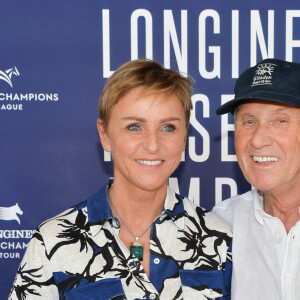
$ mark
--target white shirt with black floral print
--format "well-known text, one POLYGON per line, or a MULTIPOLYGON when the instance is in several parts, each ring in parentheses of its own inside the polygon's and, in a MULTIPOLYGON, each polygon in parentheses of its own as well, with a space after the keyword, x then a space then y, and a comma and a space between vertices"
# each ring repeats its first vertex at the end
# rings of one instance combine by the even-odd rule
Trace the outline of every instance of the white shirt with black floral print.
POLYGON ((162 213, 152 224, 150 239, 150 274, 148 278, 139 260, 129 252, 119 238, 120 223, 118 219, 113 217, 111 209, 109 205, 107 191, 113 183, 111 179, 108 184, 102 187, 100 191, 78 205, 43 223, 38 227, 29 245, 19 268, 9 299, 56 299, 75 300, 112 299, 116 300, 127 299, 185 299, 189 300, 196 299, 230 299, 231 266, 231 230, 225 221, 213 213, 198 207, 186 198, 176 194, 169 188, 162 213))

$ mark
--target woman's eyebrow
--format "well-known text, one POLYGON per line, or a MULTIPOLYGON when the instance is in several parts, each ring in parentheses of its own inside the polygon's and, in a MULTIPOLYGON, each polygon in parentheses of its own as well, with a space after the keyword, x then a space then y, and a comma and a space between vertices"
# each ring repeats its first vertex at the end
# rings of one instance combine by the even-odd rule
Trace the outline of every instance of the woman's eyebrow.
POLYGON ((144 118, 132 116, 127 116, 129 117, 124 117, 120 120, 124 120, 127 121, 125 120, 137 121, 142 122, 146 122, 146 119, 144 118))
MULTIPOLYGON (((146 122, 148 121, 144 118, 132 116, 127 116, 129 117, 123 117, 121 120, 127 121, 128 120, 142 122, 146 122)), ((177 117, 168 117, 170 118, 165 118, 160 120, 160 123, 162 123, 174 121, 181 121, 181 119, 177 117)))
POLYGON ((160 120, 160 123, 162 123, 174 121, 181 121, 181 119, 177 117, 169 117, 171 118, 167 118, 160 120))

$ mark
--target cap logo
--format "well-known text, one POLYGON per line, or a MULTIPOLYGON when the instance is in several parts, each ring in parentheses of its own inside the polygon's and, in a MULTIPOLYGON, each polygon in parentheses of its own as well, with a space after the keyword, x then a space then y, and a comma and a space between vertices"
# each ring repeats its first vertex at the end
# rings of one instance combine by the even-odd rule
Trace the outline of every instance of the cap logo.
POLYGON ((258 65, 256 71, 255 69, 255 74, 256 74, 253 79, 252 86, 265 85, 272 85, 272 74, 274 70, 274 67, 278 65, 271 63, 263 63, 258 65))

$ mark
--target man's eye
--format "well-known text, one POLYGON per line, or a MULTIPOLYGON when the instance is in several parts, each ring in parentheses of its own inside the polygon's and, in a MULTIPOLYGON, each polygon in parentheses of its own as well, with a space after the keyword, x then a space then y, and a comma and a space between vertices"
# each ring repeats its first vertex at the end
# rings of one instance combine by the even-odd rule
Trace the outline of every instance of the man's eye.
POLYGON ((137 124, 131 124, 127 126, 127 129, 131 131, 138 131, 142 128, 137 124))
POLYGON ((282 124, 288 122, 284 119, 280 119, 279 118, 278 123, 282 124))
POLYGON ((250 125, 254 124, 254 120, 250 120, 252 119, 244 121, 244 124, 249 125, 250 125))
POLYGON ((175 126, 171 124, 169 124, 163 127, 163 129, 164 131, 171 132, 175 130, 175 126))

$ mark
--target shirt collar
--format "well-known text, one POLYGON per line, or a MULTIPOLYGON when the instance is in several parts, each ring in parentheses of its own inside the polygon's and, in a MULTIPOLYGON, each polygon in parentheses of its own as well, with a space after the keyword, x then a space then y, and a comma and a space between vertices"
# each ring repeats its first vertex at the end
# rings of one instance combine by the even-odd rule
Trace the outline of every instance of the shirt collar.
POLYGON ((264 225, 265 219, 267 216, 268 218, 268 214, 265 213, 264 208, 264 199, 263 192, 256 189, 254 189, 254 212, 256 220, 262 225, 264 225))
POLYGON ((183 198, 181 195, 177 194, 168 186, 167 190, 167 194, 164 206, 164 212, 172 219, 176 226, 177 226, 181 229, 184 229, 184 220, 183 216, 185 215, 184 205, 183 202, 183 198))
MULTIPOLYGON (((256 189, 254 189, 254 211, 256 220, 262 225, 264 224, 266 218, 276 218, 266 213, 264 209, 264 197, 263 192, 256 189)), ((299 215, 300 213, 300 206, 299 208, 299 215)), ((298 222, 300 220, 299 218, 298 222)))
POLYGON ((95 194, 88 198, 87 202, 88 220, 89 218, 90 228, 90 234, 93 236, 97 234, 99 232, 106 221, 113 218, 113 216, 109 203, 108 194, 108 190, 111 186, 113 184, 113 180, 111 179, 106 183, 108 184, 103 185, 99 192, 95 193, 95 194))
MULTIPOLYGON (((100 231, 105 222, 109 220, 114 218, 109 204, 108 193, 108 189, 113 185, 113 179, 110 179, 107 184, 103 185, 99 192, 96 193, 87 199, 87 205, 88 217, 90 225, 90 229, 89 233, 94 236, 100 231)), ((177 194, 168 187, 167 190, 167 194, 164 206, 164 211, 173 221, 175 225, 182 229, 184 228, 184 219, 183 217, 185 213, 184 208, 183 201, 183 197, 177 194)))

